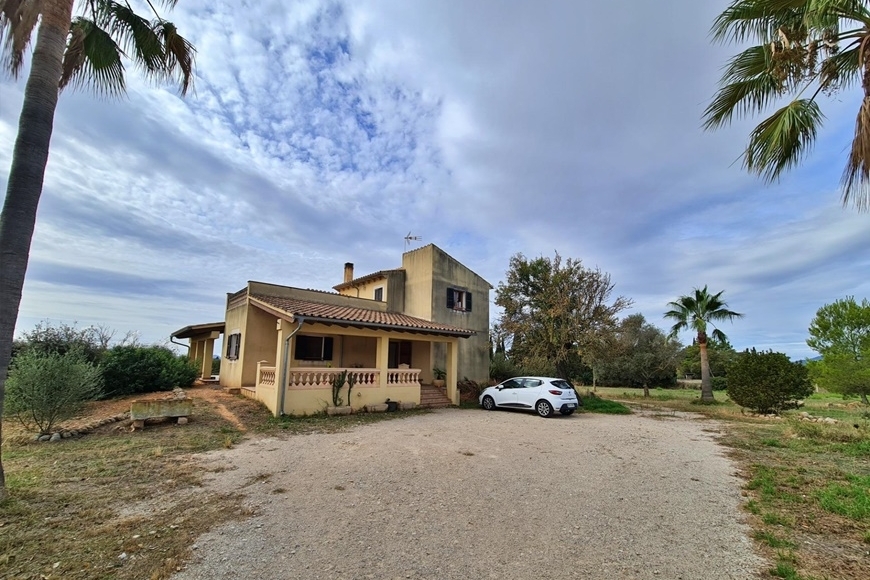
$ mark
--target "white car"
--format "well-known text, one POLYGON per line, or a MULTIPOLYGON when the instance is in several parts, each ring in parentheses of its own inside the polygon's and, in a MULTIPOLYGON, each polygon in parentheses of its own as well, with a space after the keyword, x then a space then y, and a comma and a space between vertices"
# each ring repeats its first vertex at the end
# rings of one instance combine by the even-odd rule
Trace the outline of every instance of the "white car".
POLYGON ((580 404, 574 387, 564 379, 548 377, 516 377, 507 380, 496 386, 489 387, 482 392, 479 398, 480 405, 487 410, 493 410, 497 408, 509 408, 533 410, 543 417, 551 417, 557 410, 563 415, 571 415, 577 409, 580 404))

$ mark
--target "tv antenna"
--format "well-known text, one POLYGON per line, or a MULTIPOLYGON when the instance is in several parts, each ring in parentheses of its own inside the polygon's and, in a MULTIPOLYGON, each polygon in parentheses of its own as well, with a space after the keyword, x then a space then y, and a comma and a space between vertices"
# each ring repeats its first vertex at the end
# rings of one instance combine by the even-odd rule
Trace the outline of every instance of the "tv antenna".
POLYGON ((407 235, 404 237, 405 245, 405 251, 407 252, 411 242, 414 241, 418 241, 422 240, 422 236, 413 236, 411 235, 411 231, 409 231, 407 235))

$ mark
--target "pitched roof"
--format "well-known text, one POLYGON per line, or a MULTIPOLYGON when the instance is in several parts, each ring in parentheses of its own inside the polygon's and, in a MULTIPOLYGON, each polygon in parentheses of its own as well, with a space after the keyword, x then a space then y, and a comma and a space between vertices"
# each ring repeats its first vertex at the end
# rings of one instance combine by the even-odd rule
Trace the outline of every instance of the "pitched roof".
POLYGON ((402 269, 397 269, 383 270, 370 274, 333 286, 334 290, 340 290, 356 286, 382 278, 386 278, 389 274, 402 271, 402 269))
POLYGON ((461 337, 466 338, 476 333, 472 330, 464 329, 426 320, 395 312, 374 310, 356 307, 333 305, 320 302, 259 294, 251 294, 251 298, 295 317, 301 317, 310 321, 359 327, 391 329, 398 331, 461 337))

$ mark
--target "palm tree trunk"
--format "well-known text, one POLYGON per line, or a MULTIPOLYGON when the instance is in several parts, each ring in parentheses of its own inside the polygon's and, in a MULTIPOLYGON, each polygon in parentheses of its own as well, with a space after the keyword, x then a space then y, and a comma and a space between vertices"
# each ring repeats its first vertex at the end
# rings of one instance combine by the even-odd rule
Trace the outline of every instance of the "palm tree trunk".
POLYGON ((714 402, 714 398, 712 388, 709 365, 706 338, 699 337, 698 343, 700 356, 701 372, 701 401, 706 402, 714 402))
MULTIPOLYGON (((5 386, 11 355, 12 344, 29 256, 39 200, 41 195, 59 90, 58 85, 62 70, 62 63, 71 21, 74 0, 55 0, 43 3, 42 15, 31 63, 31 70, 26 83, 22 108, 3 209, 0 215, 0 270, 3 274, 0 284, 0 438, 2 438, 2 421, 5 386)), ((0 459, 0 500, 6 496, 4 471, 0 459)))

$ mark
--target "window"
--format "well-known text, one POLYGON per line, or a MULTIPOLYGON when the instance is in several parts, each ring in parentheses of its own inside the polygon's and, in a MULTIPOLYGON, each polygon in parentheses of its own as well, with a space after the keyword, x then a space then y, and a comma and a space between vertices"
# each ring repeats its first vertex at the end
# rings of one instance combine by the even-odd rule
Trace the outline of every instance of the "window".
POLYGON ((297 335, 296 340, 295 352, 294 359, 299 360, 327 361, 333 358, 333 337, 325 337, 302 335, 297 335))
POLYGON ((227 341, 226 358, 229 360, 236 360, 239 358, 240 346, 241 333, 234 333, 227 336, 227 341))
POLYGON ((472 308, 472 293, 460 289, 448 288, 447 291, 447 308, 459 311, 471 312, 472 308))
POLYGON ((383 287, 379 287, 374 289, 374 300, 377 301, 383 301, 383 287))

